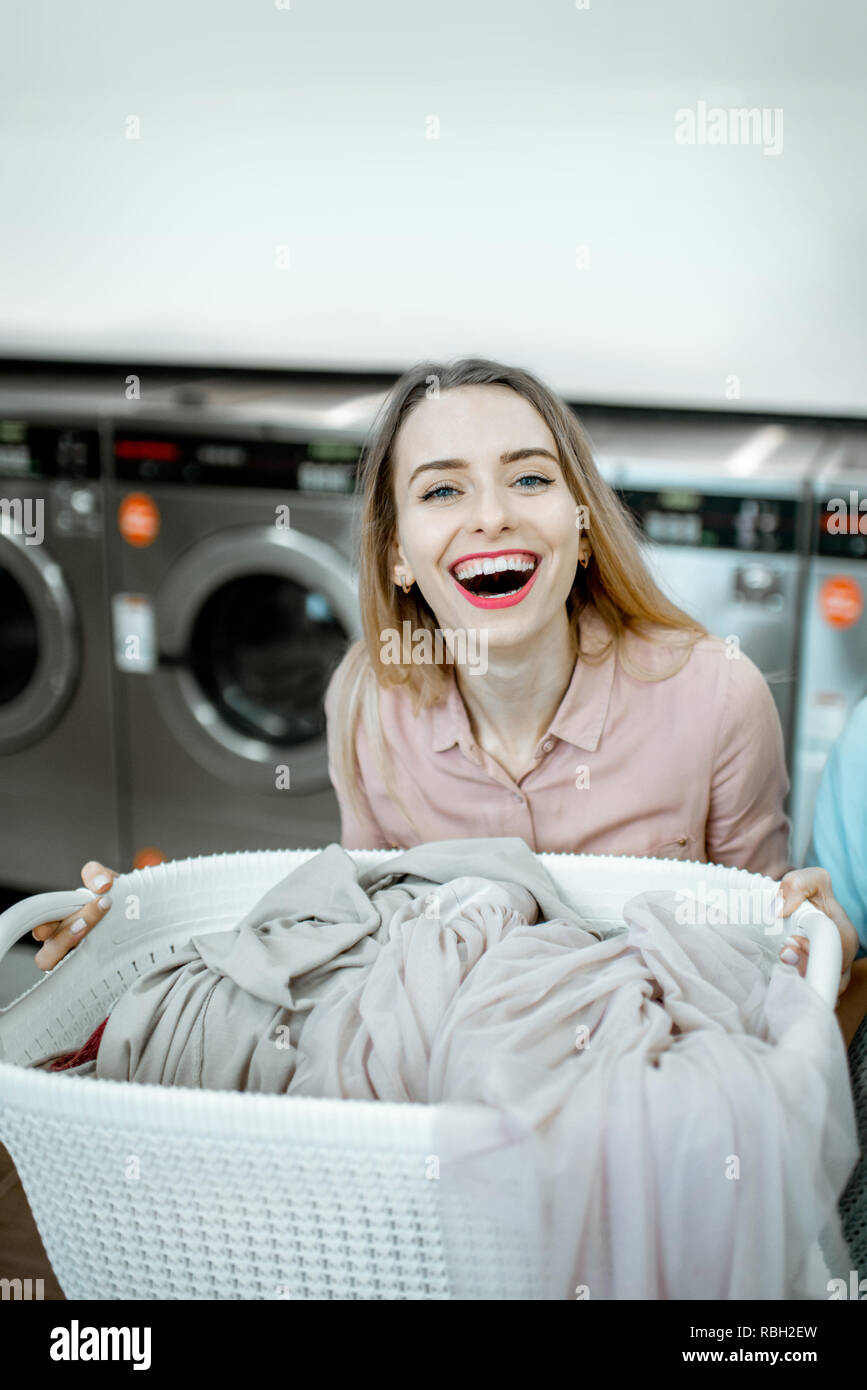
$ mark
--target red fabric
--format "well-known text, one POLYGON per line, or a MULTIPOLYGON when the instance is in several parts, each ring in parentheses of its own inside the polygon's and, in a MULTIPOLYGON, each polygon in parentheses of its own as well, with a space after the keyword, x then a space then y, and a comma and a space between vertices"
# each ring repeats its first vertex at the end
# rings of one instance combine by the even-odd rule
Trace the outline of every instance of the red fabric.
POLYGON ((98 1027, 88 1039, 77 1051, 69 1053, 53 1061, 49 1070, 58 1071, 95 1059, 97 1055, 100 1040, 108 1019, 107 1017, 98 1027))

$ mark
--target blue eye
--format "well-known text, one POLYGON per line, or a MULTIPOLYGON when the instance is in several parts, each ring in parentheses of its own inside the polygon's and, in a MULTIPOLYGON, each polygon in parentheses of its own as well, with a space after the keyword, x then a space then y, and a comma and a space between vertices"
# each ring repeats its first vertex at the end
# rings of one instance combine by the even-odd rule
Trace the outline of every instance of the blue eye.
MULTIPOLYGON (((440 484, 423 495, 421 500, 425 501, 439 497, 444 494, 455 493, 456 489, 452 485, 440 484)), ((517 478, 514 485, 528 481, 533 486, 542 485, 546 487, 551 485, 551 480, 539 475, 525 474, 517 478)), ((530 487, 522 487, 518 490, 530 490, 530 487)))
POLYGON ((438 496, 446 492, 453 492, 456 490, 449 485, 442 484, 425 494, 424 494, 421 500, 425 501, 438 496))

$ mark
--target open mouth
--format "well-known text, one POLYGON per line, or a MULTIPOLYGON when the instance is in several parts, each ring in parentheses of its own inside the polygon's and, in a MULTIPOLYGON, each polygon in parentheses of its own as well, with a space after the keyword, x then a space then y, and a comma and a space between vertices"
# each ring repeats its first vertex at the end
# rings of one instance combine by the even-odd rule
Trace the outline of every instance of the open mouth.
POLYGON ((494 557, 478 557, 452 565, 450 573, 469 597, 476 599, 499 599, 517 595, 528 586, 539 565, 539 557, 530 552, 516 552, 494 557))

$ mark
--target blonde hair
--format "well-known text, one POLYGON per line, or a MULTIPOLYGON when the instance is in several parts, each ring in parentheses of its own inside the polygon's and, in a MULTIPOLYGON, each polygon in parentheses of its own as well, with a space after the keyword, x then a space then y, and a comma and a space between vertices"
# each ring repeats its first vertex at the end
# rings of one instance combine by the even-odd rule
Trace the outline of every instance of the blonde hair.
POLYGON ((685 665, 697 640, 708 635, 708 630, 669 600, 655 583, 640 554, 640 528, 595 467, 589 442, 572 410, 530 372, 483 358, 465 358, 442 364, 425 360, 401 375, 382 406, 363 449, 359 469, 360 509, 356 517, 359 590, 363 636, 350 646, 334 674, 331 737, 334 771, 357 813, 361 813, 360 776, 356 755, 356 725, 361 715, 388 794, 417 834, 421 833, 399 797, 380 719, 379 687, 406 686, 414 714, 440 701, 450 680, 441 664, 382 661, 381 633, 387 629, 402 630, 401 623, 409 618, 412 632, 428 628, 432 642, 438 628, 434 613, 415 584, 406 595, 394 582, 391 567, 392 544, 398 528, 393 482, 395 441, 402 424, 417 404, 431 395, 466 385, 499 385, 511 388, 530 402, 546 422, 556 442, 564 478, 577 504, 587 508, 592 554, 586 571, 579 563, 567 604, 571 639, 576 657, 595 665, 607 658, 612 643, 626 673, 649 682, 668 678, 685 665), (624 642, 629 633, 649 637, 657 643, 684 648, 683 660, 672 670, 651 673, 632 662, 624 642), (594 605, 612 633, 608 642, 592 654, 581 649, 580 615, 588 604, 594 605))

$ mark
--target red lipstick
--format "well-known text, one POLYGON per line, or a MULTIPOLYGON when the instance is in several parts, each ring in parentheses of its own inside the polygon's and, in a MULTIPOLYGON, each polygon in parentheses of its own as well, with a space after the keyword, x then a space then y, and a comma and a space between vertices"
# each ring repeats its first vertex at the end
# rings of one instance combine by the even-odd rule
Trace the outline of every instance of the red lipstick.
POLYGON ((507 548, 492 552, 475 552, 461 557, 449 567, 451 575, 462 596, 473 606, 484 609, 497 609, 516 605, 524 600, 532 588, 541 567, 542 560, 535 552, 512 548, 507 548), (528 556, 536 561, 535 567, 522 587, 512 592, 498 596, 473 594, 455 577, 454 570, 459 564, 472 559, 493 559, 501 555, 517 555, 528 556))

